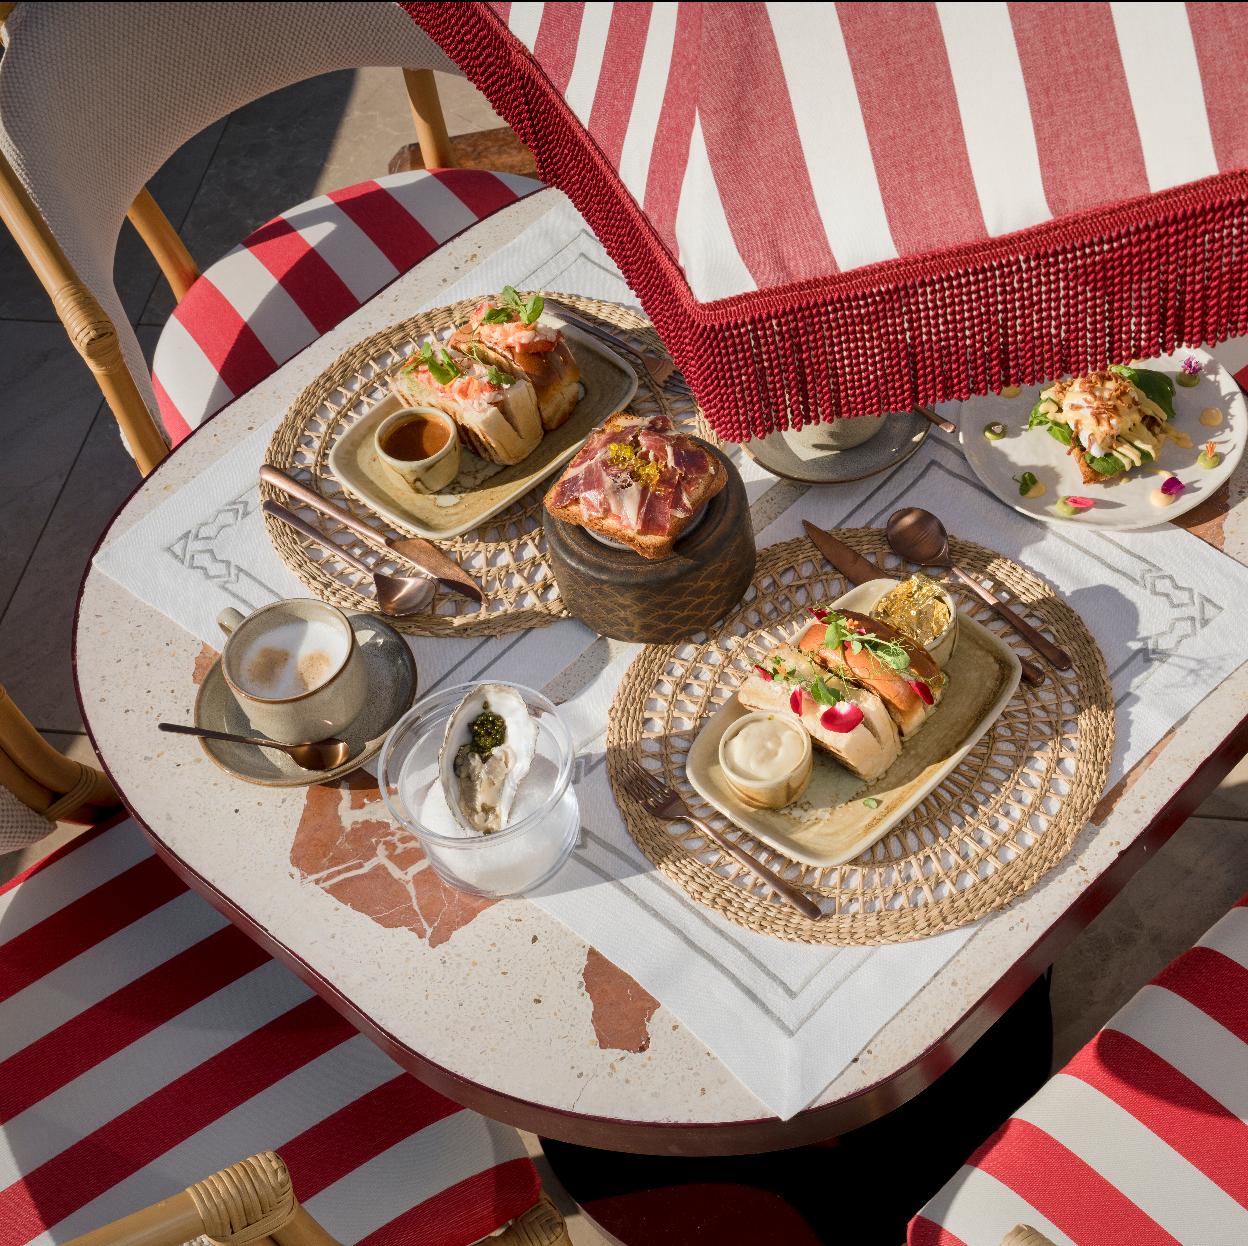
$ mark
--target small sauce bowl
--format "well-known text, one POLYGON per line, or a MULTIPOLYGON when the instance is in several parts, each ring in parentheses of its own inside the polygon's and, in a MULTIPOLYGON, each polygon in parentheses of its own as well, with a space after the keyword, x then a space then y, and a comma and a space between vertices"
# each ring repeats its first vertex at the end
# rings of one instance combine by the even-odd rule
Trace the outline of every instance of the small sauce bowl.
POLYGON ((791 720, 780 714, 767 711, 753 711, 732 722, 721 738, 718 751, 719 762, 726 781, 736 796, 749 806, 756 808, 780 809, 798 799, 810 783, 813 766, 811 738, 795 718, 791 720), (771 735, 773 731, 792 736, 791 763, 747 769, 741 755, 743 746, 752 738, 757 741, 771 735))
POLYGON ((383 420, 375 432, 374 443, 379 458, 395 474, 418 493, 437 493, 446 488, 458 475, 460 463, 460 442, 455 421, 443 411, 427 406, 415 406, 402 409, 383 420))

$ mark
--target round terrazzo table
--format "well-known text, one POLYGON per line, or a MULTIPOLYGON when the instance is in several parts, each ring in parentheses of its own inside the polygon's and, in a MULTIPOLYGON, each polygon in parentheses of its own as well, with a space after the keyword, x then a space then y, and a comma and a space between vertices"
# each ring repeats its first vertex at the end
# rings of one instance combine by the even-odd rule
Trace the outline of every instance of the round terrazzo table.
MULTIPOLYGON (((99 571, 87 571, 76 623, 76 672, 84 722, 110 776, 166 861, 193 886, 316 989, 405 1068, 447 1095, 481 1112, 566 1142, 651 1154, 742 1154, 823 1140, 879 1118, 928 1087, 1004 1014, 1145 859, 1195 808, 1248 746, 1248 671, 1241 669, 1107 794, 1058 879, 985 922, 983 928, 869 1044, 808 1109, 787 1122, 772 1116, 671 1012, 569 929, 527 901, 491 903, 449 891, 428 870, 420 895, 390 890, 378 865, 379 807, 374 783, 363 773, 337 788, 263 789, 239 784, 209 764, 177 764, 154 724, 183 703, 207 659, 201 643, 99 571), (224 852, 219 827, 247 828, 224 852), (976 949, 983 938, 992 940, 992 957, 976 949)), ((545 192, 501 212, 449 244, 193 434, 127 501, 100 542, 111 542, 298 395, 306 381, 355 341, 401 318, 418 288, 424 300, 525 228, 552 204, 556 192, 545 192)), ((1248 512, 1242 478, 1193 525, 1200 536, 1248 562, 1248 512)))

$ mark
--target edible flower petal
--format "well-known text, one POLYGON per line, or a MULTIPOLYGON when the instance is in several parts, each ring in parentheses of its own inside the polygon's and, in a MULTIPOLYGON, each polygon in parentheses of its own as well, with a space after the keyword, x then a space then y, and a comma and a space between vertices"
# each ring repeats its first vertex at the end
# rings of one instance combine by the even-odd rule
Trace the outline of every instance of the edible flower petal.
POLYGON ((919 679, 915 679, 908 682, 911 688, 925 704, 931 706, 934 702, 934 698, 931 690, 927 683, 919 679))
POLYGON ((773 680, 774 676, 762 666, 758 664, 754 664, 754 669, 765 681, 770 682, 773 680))
POLYGON ((789 703, 792 712, 799 715, 803 712, 803 698, 804 694, 802 688, 795 688, 791 694, 789 703))
POLYGON ((1203 364, 1193 356, 1189 356, 1183 360, 1181 367, 1182 371, 1189 375, 1198 375, 1202 373, 1203 369, 1203 364))
POLYGON ((807 607, 808 613, 819 622, 825 621, 828 613, 826 609, 807 607))
POLYGON ((1181 480, 1174 476, 1169 476, 1163 482, 1160 487, 1162 493, 1168 496, 1176 496, 1182 493, 1186 487, 1181 480))
POLYGON ((859 706, 849 701, 843 701, 826 709, 820 716, 820 723, 825 729, 835 733, 849 733, 862 723, 864 716, 863 712, 859 706))
POLYGON ((1071 495, 1063 499, 1067 504, 1078 510, 1084 510, 1092 508, 1094 504, 1093 500, 1089 498, 1080 496, 1071 495))

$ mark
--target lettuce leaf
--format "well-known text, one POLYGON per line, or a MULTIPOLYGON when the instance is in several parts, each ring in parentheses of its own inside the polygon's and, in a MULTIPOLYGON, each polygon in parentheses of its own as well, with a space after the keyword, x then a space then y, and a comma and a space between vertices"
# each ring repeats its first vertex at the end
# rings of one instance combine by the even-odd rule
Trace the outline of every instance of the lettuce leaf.
POLYGON ((1125 365, 1111 365, 1110 371, 1128 380, 1140 390, 1166 414, 1167 420, 1173 421, 1176 417, 1174 402, 1175 387, 1172 378, 1166 374, 1152 369, 1130 367, 1125 365))

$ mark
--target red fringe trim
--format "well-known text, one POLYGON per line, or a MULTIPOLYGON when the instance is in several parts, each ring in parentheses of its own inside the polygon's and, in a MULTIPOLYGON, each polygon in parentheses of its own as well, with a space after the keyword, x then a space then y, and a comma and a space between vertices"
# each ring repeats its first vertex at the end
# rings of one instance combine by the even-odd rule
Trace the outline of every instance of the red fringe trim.
POLYGON ((956 399, 1169 352, 1182 344, 1213 344, 1248 332, 1248 170, 1225 173, 1190 185, 1049 222, 1014 234, 708 303, 696 301, 679 266, 596 145, 525 48, 486 3, 402 3, 535 153, 541 179, 565 192, 622 271, 721 439, 738 442, 784 428, 956 399))

